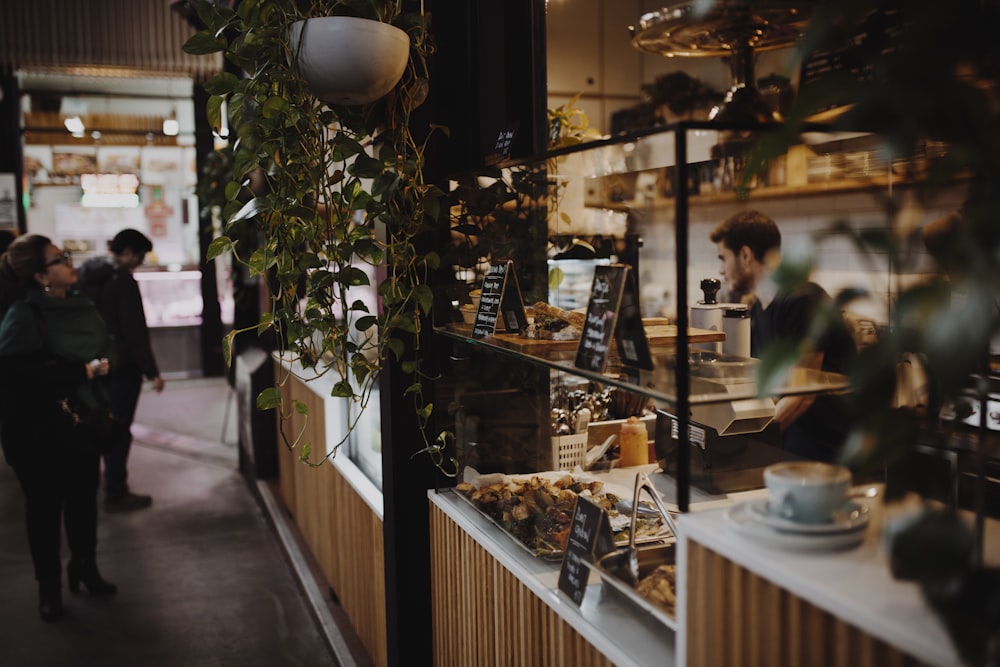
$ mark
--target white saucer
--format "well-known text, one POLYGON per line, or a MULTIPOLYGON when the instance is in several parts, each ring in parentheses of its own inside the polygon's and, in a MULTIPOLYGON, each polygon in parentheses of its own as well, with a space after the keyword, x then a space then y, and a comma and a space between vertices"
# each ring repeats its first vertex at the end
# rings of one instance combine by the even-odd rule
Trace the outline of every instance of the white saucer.
POLYGON ((786 550, 821 552, 826 551, 844 550, 858 546, 864 541, 866 533, 863 526, 857 529, 830 533, 811 533, 791 532, 775 529, 761 522, 750 508, 749 501, 732 506, 726 511, 725 516, 736 532, 765 546, 786 550))
POLYGON ((869 523, 869 506, 851 501, 846 502, 843 507, 835 513, 832 521, 824 523, 803 523, 783 517, 773 512, 766 498, 746 502, 750 513, 758 522, 780 531, 807 534, 828 534, 862 529, 869 523))

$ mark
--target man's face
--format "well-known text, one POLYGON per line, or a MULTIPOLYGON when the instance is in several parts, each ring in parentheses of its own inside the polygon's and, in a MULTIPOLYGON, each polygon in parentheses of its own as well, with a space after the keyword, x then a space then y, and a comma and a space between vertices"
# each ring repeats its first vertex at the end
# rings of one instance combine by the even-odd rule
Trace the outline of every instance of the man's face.
POLYGON ((720 272, 723 277, 724 282, 728 285, 730 290, 740 295, 751 293, 754 288, 754 275, 750 269, 750 261, 752 254, 749 247, 745 246, 736 252, 727 247, 723 241, 717 242, 718 257, 721 263, 721 268, 720 272))
POLYGON ((119 265, 131 270, 136 268, 144 263, 145 253, 139 253, 130 248, 126 248, 118 257, 118 261, 119 265))

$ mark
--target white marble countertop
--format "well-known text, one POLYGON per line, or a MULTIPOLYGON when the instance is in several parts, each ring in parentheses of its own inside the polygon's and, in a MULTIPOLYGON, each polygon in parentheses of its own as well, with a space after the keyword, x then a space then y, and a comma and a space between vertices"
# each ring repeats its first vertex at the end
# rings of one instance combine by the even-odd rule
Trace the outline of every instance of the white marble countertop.
MULTIPOLYGON (((943 624, 924 602, 917 583, 895 580, 891 575, 883 533, 882 512, 877 502, 870 501, 873 508, 871 520, 861 544, 853 548, 835 551, 796 551, 770 544, 766 536, 752 537, 736 530, 725 508, 687 514, 680 517, 681 547, 679 551, 679 580, 685 576, 687 540, 694 541, 867 633, 931 665, 953 667, 961 663, 943 624)), ((1000 555, 1000 532, 996 522, 988 522, 986 537, 987 561, 996 561, 1000 555)), ((679 627, 684 628, 685 590, 679 593, 679 627)), ((683 638, 678 641, 678 654, 682 661, 686 650, 683 638)))

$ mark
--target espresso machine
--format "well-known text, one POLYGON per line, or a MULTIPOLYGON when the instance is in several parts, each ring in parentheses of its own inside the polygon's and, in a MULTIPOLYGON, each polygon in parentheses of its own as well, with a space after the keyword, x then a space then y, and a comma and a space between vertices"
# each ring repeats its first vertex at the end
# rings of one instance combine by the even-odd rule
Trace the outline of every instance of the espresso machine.
MULTIPOLYGON (((762 468, 781 459, 779 426, 773 422, 775 403, 770 397, 753 397, 757 360, 750 357, 750 319, 746 304, 718 302, 717 296, 722 284, 717 278, 705 278, 699 284, 705 297, 690 307, 690 323, 693 328, 725 332, 725 342, 690 346, 689 367, 692 394, 717 395, 720 400, 691 406, 691 431, 689 435, 692 484, 709 493, 730 493, 759 487, 762 468)), ((656 434, 657 458, 662 470, 676 473, 677 419, 665 411, 658 411, 656 434)))

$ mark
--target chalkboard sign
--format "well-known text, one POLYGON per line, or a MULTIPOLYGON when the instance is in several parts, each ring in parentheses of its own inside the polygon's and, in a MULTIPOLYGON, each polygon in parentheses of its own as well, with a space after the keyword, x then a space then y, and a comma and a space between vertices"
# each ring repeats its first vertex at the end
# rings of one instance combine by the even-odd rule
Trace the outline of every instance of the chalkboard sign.
POLYGON ((527 326, 527 319, 519 286, 513 267, 513 261, 509 261, 491 266, 483 280, 479 305, 473 327, 472 334, 474 338, 482 338, 494 334, 499 320, 503 325, 507 333, 518 333, 527 326))
POLYGON ((653 364, 641 315, 638 286, 634 278, 634 272, 626 265, 626 276, 624 288, 622 294, 615 334, 619 355, 626 366, 652 370, 653 364))
MULTIPOLYGON (((844 90, 849 90, 838 83, 840 77, 846 77, 853 80, 873 82, 879 74, 874 64, 885 54, 892 51, 902 26, 902 16, 896 1, 883 0, 880 4, 864 14, 855 29, 840 46, 824 50, 814 50, 804 59, 800 72, 800 93, 830 80, 844 90)), ((855 101, 847 97, 841 96, 819 111, 841 109, 855 101)))
POLYGON ((592 562, 599 557, 614 550, 613 538, 609 521, 604 510, 584 497, 578 496, 572 520, 570 532, 558 580, 558 588, 568 595, 577 605, 581 603, 585 592, 589 575, 589 570, 583 561, 588 560, 592 562))
POLYGON ((630 366, 652 369, 652 362, 639 308, 638 291, 630 265, 616 264, 596 267, 582 333, 575 361, 576 368, 602 373, 607 363, 609 348, 613 337, 617 337, 617 347, 623 363, 630 366))
POLYGON ((492 151, 485 156, 485 163, 490 167, 510 158, 512 149, 517 132, 517 123, 501 128, 492 151))

